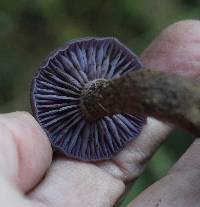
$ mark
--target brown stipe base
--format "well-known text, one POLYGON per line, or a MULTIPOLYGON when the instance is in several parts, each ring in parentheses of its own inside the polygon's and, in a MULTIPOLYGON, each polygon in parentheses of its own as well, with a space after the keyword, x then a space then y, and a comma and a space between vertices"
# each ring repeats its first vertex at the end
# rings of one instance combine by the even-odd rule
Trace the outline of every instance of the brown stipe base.
POLYGON ((134 115, 145 115, 154 117, 166 122, 172 123, 187 130, 196 135, 200 136, 200 85, 192 81, 177 75, 164 73, 145 69, 145 70, 134 71, 124 76, 103 82, 95 86, 100 86, 94 90, 92 83, 90 88, 86 90, 90 92, 85 94, 88 96, 83 98, 86 111, 86 116, 91 117, 103 117, 109 114, 122 113, 126 113, 134 115))

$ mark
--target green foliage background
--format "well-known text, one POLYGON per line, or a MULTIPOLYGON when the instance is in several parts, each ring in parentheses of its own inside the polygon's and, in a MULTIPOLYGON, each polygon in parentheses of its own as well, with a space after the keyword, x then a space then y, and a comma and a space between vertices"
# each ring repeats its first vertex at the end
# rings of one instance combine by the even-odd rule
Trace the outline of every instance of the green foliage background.
MULTIPOLYGON (((31 80, 38 66, 46 55, 52 50, 70 39, 88 36, 114 36, 118 38, 129 47, 137 54, 140 54, 160 31, 168 25, 179 20, 186 19, 200 19, 200 1, 196 0, 155 0, 151 1, 143 0, 78 0, 74 1, 66 0, 1 0, 0 3, 0 112, 7 112, 19 110, 30 110, 29 98, 30 94, 30 86, 31 80)), ((130 185, 128 191, 119 204, 120 207, 124 206, 146 187, 164 175, 170 167, 186 149, 192 141, 191 136, 179 130, 172 133, 155 155, 148 166, 142 177, 136 181, 135 185, 130 185)))

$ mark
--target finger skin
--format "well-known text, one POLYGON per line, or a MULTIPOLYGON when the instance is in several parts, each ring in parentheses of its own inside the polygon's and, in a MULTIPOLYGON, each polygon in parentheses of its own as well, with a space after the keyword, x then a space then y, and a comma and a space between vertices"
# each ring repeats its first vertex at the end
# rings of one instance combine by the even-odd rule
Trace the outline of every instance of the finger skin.
POLYGON ((196 20, 185 20, 178 22, 171 25, 164 30, 159 35, 142 54, 142 60, 146 67, 169 73, 175 73, 189 78, 196 79, 200 79, 200 39, 199 34, 200 36, 200 21, 196 20))
POLYGON ((95 166, 94 164, 81 162, 72 160, 67 160, 64 158, 57 158, 54 162, 45 179, 42 184, 37 187, 29 196, 33 201, 39 201, 47 205, 50 204, 54 207, 65 207, 66 205, 69 207, 77 207, 75 206, 88 207, 93 206, 98 207, 102 207, 113 206, 116 201, 123 192, 125 188, 125 186, 123 182, 116 179, 114 177, 95 166))
MULTIPOLYGON (((177 162, 172 168, 170 171, 171 174, 174 173, 185 171, 189 171, 196 170, 200 177, 200 138, 199 138, 194 141, 194 142, 184 154, 177 162)), ((200 180, 198 180, 199 182, 200 185, 200 180)))
POLYGON ((26 192, 33 188, 41 179, 48 168, 50 166, 52 155, 51 147, 47 138, 45 134, 39 125, 35 120, 29 113, 25 112, 14 112, 16 113, 2 114, 0 116, 0 155, 0 171, 16 184, 23 192, 26 192))
POLYGON ((63 207, 67 204, 69 207, 74 206, 80 206, 85 207, 89 206, 106 207, 113 206, 125 189, 125 184, 122 182, 135 178, 143 171, 145 163, 147 162, 155 149, 155 143, 158 145, 164 137, 160 137, 169 131, 169 128, 160 122, 149 118, 149 124, 146 125, 143 132, 136 143, 132 142, 125 150, 117 155, 114 161, 101 162, 100 164, 85 163, 72 160, 67 160, 64 158, 55 160, 43 182, 29 195, 31 199, 41 202, 45 204, 51 203, 56 207, 63 207))
POLYGON ((184 154, 172 168, 169 172, 169 174, 148 188, 133 201, 128 207, 144 207, 142 206, 157 207, 161 206, 164 207, 199 207, 200 203, 200 164, 199 160, 200 154, 200 139, 196 139, 194 142, 184 154))

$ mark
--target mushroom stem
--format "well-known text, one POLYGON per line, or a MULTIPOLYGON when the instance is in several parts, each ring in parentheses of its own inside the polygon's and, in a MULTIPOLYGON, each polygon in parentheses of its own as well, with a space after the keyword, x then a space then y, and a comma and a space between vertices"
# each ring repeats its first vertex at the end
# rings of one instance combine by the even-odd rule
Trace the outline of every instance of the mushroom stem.
POLYGON ((101 79, 101 81, 93 82, 84 89, 82 94, 83 112, 88 119, 95 119, 118 113, 126 113, 134 115, 144 115, 154 117, 165 122, 169 122, 187 130, 193 134, 200 136, 200 85, 193 81, 174 74, 168 74, 147 69, 129 73, 128 75, 110 80, 101 79))

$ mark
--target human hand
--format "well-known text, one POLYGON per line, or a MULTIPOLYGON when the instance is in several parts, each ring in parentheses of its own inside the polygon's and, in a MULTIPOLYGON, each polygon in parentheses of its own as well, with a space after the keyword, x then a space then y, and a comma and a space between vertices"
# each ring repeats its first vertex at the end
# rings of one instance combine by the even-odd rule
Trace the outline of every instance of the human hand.
MULTIPOLYGON (((133 141, 122 151, 115 156, 113 160, 95 163, 87 163, 65 158, 61 156, 55 157, 52 163, 52 152, 47 137, 33 117, 27 113, 23 112, 15 112, 17 113, 4 114, 0 115, 0 201, 2 206, 25 207, 62 207, 66 206, 81 207, 112 207, 123 193, 127 183, 134 180, 140 175, 144 168, 146 163, 151 157, 154 152, 165 138, 170 129, 169 127, 154 119, 148 118, 148 122, 141 133, 140 137, 133 141)), ((197 21, 184 21, 173 25, 165 30, 150 46, 142 55, 142 59, 146 66, 150 68, 156 68, 168 72, 175 72, 191 78, 195 78, 199 75, 198 68, 200 59, 198 55, 199 51, 198 46, 200 42, 200 23, 197 21)), ((130 206, 137 207, 150 206, 175 207, 199 206, 199 200, 200 186, 198 182, 199 178, 199 170, 200 166, 199 161, 200 141, 197 139, 194 143, 166 176, 146 190, 134 200, 130 206)))

